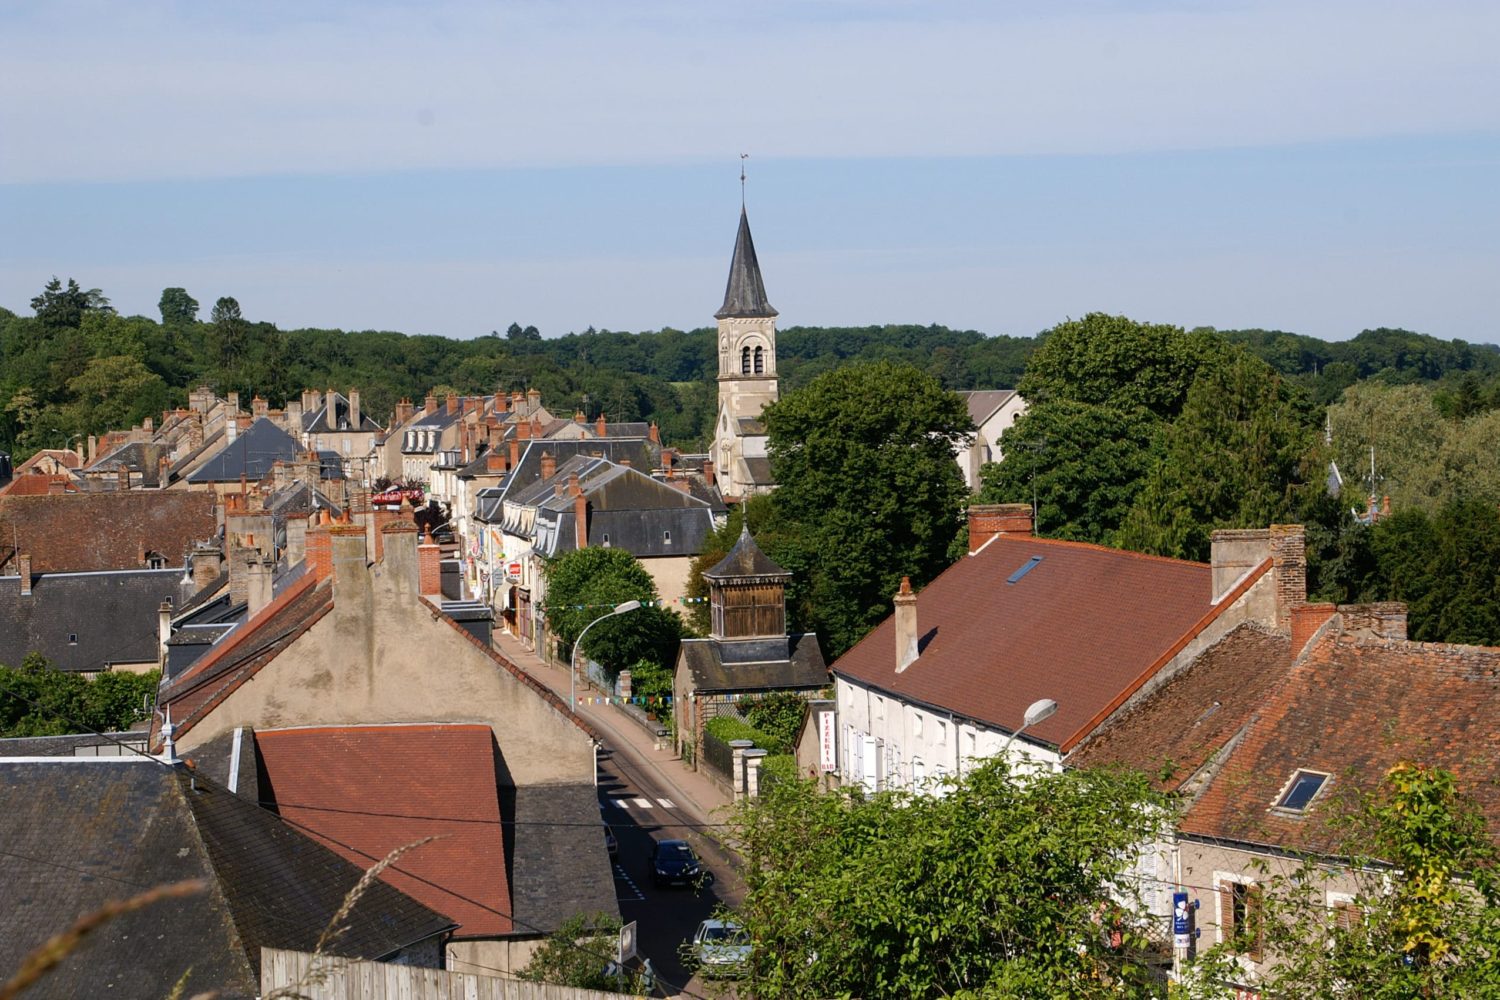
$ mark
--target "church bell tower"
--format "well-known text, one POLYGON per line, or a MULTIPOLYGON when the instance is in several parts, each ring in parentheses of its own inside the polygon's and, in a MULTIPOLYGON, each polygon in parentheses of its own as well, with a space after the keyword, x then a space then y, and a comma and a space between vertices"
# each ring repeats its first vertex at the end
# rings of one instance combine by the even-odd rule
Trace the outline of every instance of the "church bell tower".
POLYGON ((776 311, 768 302, 746 214, 743 206, 723 304, 715 315, 718 326, 718 361, 719 404, 711 455, 716 464, 723 494, 738 498, 769 491, 774 485, 770 478, 764 426, 760 417, 764 407, 780 398, 776 368, 776 311))

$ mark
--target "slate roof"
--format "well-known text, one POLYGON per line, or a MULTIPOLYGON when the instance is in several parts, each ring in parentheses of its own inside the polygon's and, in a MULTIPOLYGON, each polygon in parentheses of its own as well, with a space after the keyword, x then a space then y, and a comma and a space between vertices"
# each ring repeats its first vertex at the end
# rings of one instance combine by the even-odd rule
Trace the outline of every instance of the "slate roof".
POLYGON ((976 390, 960 391, 959 395, 964 398, 970 418, 976 426, 980 425, 1014 397, 1017 391, 1013 389, 997 389, 995 390, 976 390))
POLYGON ((391 851, 426 837, 442 837, 403 856, 381 878, 459 924, 457 938, 498 937, 513 932, 494 738, 489 726, 454 724, 309 728, 255 732, 256 747, 279 814, 299 825, 340 855, 365 868, 391 851))
POLYGON ((350 402, 344 395, 335 391, 324 395, 324 405, 312 413, 304 413, 302 417, 303 429, 305 433, 316 434, 338 433, 344 431, 353 431, 378 433, 384 429, 362 409, 358 428, 352 427, 350 421, 350 402))
MULTIPOLYGON (((260 418, 228 444, 187 476, 188 483, 237 482, 243 477, 250 481, 259 481, 267 475, 276 461, 291 461, 305 451, 298 442, 268 418, 260 418)), ((319 451, 321 475, 324 479, 343 479, 342 460, 334 451, 319 451)))
POLYGON ((901 673, 896 672, 894 620, 888 617, 832 665, 835 674, 902 699, 934 706, 1008 732, 1018 726, 1027 706, 1042 697, 1056 700, 1060 708, 1051 718, 1027 730, 1034 739, 1068 750, 1103 719, 1097 718, 1139 687, 1185 639, 1231 602, 1211 605, 1211 567, 1080 543, 1001 534, 942 573, 916 596, 920 656, 901 673), (1041 560, 1013 583, 1006 582, 1036 556, 1041 560))
POLYGON ((1453 771, 1461 792, 1473 797, 1493 830, 1500 828, 1500 658, 1500 648, 1430 644, 1352 637, 1332 630, 1301 656, 1284 684, 1264 706, 1259 718, 1179 825, 1182 833, 1328 854, 1340 841, 1325 823, 1317 805, 1352 784, 1365 791, 1377 788, 1387 768, 1404 759, 1453 771), (1322 772, 1332 776, 1305 816, 1285 815, 1272 808, 1298 768, 1322 772))
POLYGON ((515 933, 532 934, 554 931, 572 916, 599 913, 618 914, 613 868, 604 849, 598 790, 593 784, 576 784, 523 786, 505 790, 502 795, 514 794, 512 837, 511 891, 515 933))
MULTIPOLYGON (((94 933, 39 984, 38 997, 166 996, 185 972, 188 992, 212 990, 225 999, 257 997, 260 948, 264 945, 309 951, 361 872, 262 809, 156 761, 133 757, 0 761, 0 843, 0 895, 5 898, 6 933, 0 936, 0 968, 14 970, 28 952, 104 902, 184 879, 204 880, 207 891, 153 905, 116 918, 94 933)), ((334 954, 377 959, 442 933, 450 922, 389 887, 379 884, 354 907, 347 932, 332 945, 334 954)))
POLYGON ((45 574, 34 578, 31 595, 21 596, 19 576, 0 577, 0 663, 18 667, 28 652, 36 651, 49 658, 54 668, 66 671, 99 671, 118 663, 154 663, 158 657, 158 611, 164 599, 179 603, 184 599, 181 569, 139 570, 114 572, 45 574))
POLYGON ((566 482, 576 473, 588 505, 586 530, 589 544, 621 548, 641 558, 696 555, 714 528, 712 508, 706 502, 631 468, 603 460, 576 456, 560 466, 552 479, 535 483, 515 499, 516 503, 537 506, 534 529, 536 551, 548 557, 576 549, 576 515, 574 498, 569 495, 557 496, 553 484, 566 482))
POLYGON ((1098 730, 1066 758, 1069 766, 1082 767, 1118 764, 1149 774, 1159 789, 1181 789, 1242 733, 1289 674, 1292 662, 1289 636, 1251 622, 1237 626, 1166 682, 1098 730))
POLYGON ((743 206, 723 304, 715 314, 718 319, 737 317, 756 318, 777 316, 777 312, 768 302, 752 239, 746 211, 743 206))
POLYGON ((751 456, 738 459, 741 464, 742 477, 748 482, 757 486, 770 486, 776 484, 772 474, 770 458, 761 456, 751 456))
POLYGON ((142 569, 141 553, 158 553, 171 566, 182 567, 195 542, 213 542, 218 532, 212 493, 181 491, 130 491, 52 496, 0 496, 0 572, 15 572, 15 548, 30 555, 34 573, 142 569))
POLYGON ((829 682, 828 670, 814 633, 803 633, 781 638, 740 640, 684 639, 679 647, 679 660, 690 672, 696 690, 710 692, 765 690, 814 689, 825 687, 829 682))
POLYGON ((719 580, 752 577, 775 577, 790 578, 791 574, 783 569, 761 550, 748 531, 748 525, 742 525, 742 532, 735 544, 725 558, 703 573, 704 579, 719 580))
POLYGON ((120 468, 140 474, 143 483, 148 487, 160 486, 160 460, 168 457, 170 470, 170 445, 158 442, 133 442, 122 446, 92 463, 85 469, 85 473, 117 473, 120 468))
POLYGON ((499 484, 497 494, 484 491, 490 501, 487 508, 482 506, 479 519, 492 524, 500 517, 501 500, 515 500, 541 480, 541 459, 544 452, 551 454, 560 468, 574 456, 592 457, 596 454, 619 465, 628 460, 635 469, 653 469, 656 449, 646 438, 593 438, 589 439, 530 439, 521 450, 516 466, 499 484))

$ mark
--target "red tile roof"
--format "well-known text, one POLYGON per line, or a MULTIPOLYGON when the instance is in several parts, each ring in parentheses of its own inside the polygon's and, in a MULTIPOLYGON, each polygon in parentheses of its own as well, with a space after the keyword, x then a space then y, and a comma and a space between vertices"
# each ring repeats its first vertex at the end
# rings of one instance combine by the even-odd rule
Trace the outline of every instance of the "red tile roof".
POLYGON ((1160 789, 1176 790, 1205 765, 1251 722, 1291 670, 1292 657, 1289 637, 1256 624, 1243 623, 1195 658, 1193 662, 1094 733, 1066 759, 1069 766, 1084 767, 1119 764, 1148 773, 1160 789))
MULTIPOLYGON (((142 568, 142 553, 159 553, 170 567, 183 566, 195 542, 216 540, 215 497, 212 493, 152 490, 43 496, 0 495, 0 565, 4 565, 13 547, 31 555, 34 572, 85 572, 142 568)), ((53 478, 26 475, 27 480, 53 478)))
POLYGON ((913 700, 1004 729, 1015 729, 1030 703, 1042 698, 1055 698, 1059 707, 1054 717, 1028 730, 1028 734, 1066 749, 1100 723, 1112 708, 1141 685, 1190 636, 1232 601, 1211 605, 1211 569, 1207 566, 1085 544, 1004 534, 953 565, 919 593, 917 603, 920 656, 904 672, 896 673, 894 623, 889 617, 832 665, 834 673, 905 699, 913 700), (1042 560, 1013 585, 1006 579, 1038 555, 1042 560))
POLYGON ((1272 805, 1298 768, 1331 774, 1328 792, 1351 782, 1361 789, 1375 789, 1390 766, 1404 759, 1445 768, 1457 775, 1460 789, 1477 800, 1494 832, 1500 825, 1500 648, 1455 646, 1339 636, 1335 631, 1316 643, 1302 659, 1180 825, 1185 834, 1322 852, 1333 850, 1339 841, 1318 816, 1317 798, 1308 814, 1300 818, 1273 812, 1272 805))
POLYGON ((73 476, 68 474, 42 474, 30 472, 15 478, 0 490, 0 496, 44 496, 50 494, 53 483, 61 483, 64 493, 78 493, 79 489, 73 476))
POLYGON ((404 855, 382 876, 389 884, 460 924, 456 937, 490 937, 512 933, 511 904, 492 730, 485 725, 402 725, 315 728, 256 732, 257 747, 280 815, 346 858, 366 869, 394 849, 427 837, 441 837, 404 855))

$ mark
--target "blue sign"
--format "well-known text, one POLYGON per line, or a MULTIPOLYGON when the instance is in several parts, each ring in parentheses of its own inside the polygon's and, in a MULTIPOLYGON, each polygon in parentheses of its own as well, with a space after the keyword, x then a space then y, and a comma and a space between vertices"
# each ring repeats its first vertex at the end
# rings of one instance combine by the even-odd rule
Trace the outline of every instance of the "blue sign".
POLYGON ((1174 943, 1177 948, 1188 948, 1190 940, 1188 892, 1174 892, 1173 897, 1173 921, 1174 943))

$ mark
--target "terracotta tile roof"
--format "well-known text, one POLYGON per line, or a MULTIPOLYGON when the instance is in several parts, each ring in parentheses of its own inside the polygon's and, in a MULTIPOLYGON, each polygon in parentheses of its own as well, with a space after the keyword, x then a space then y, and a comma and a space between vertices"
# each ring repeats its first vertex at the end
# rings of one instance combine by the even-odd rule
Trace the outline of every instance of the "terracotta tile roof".
POLYGON ((279 814, 352 862, 366 867, 394 849, 432 835, 442 838, 405 854, 383 877, 387 883, 458 923, 457 937, 490 937, 512 933, 511 904, 492 730, 485 725, 403 725, 317 728, 256 732, 257 745, 279 814))
POLYGON ((49 496, 0 496, 0 569, 10 569, 14 547, 31 555, 33 572, 86 572, 143 568, 142 555, 155 552, 166 560, 166 566, 181 567, 196 541, 213 541, 217 534, 213 493, 178 491, 130 491, 49 496))
POLYGON ((1402 759, 1443 767, 1458 775, 1460 789, 1477 799, 1493 830, 1500 829, 1500 666, 1500 648, 1453 646, 1349 637, 1333 631, 1320 640, 1298 661, 1290 676, 1182 822, 1184 834, 1326 852, 1338 843, 1320 817, 1316 800, 1302 819, 1271 810, 1296 769, 1307 769, 1331 774, 1330 793, 1341 785, 1373 790, 1389 767, 1402 759))
POLYGON ((1239 626, 1195 658, 1192 663, 1094 733, 1066 759, 1069 766, 1082 767, 1118 764, 1148 773, 1160 789, 1176 790, 1190 779, 1247 726, 1290 671, 1292 659, 1288 636, 1249 622, 1239 626))
POLYGON ((1067 750, 1149 675, 1145 673, 1220 609, 1211 604, 1211 571, 1208 566, 1084 544, 1003 534, 948 569, 918 594, 917 605, 920 656, 904 672, 896 673, 894 623, 890 616, 832 665, 834 674, 1002 729, 1016 728, 1030 702, 1045 697, 1058 701, 1058 713, 1027 733, 1067 750), (1006 581, 1036 557, 1041 561, 1012 584, 1006 581))
POLYGON ((68 474, 39 474, 34 472, 24 474, 12 480, 0 490, 0 497, 13 496, 44 496, 50 494, 53 483, 60 483, 65 493, 79 493, 79 488, 74 477, 68 474))

